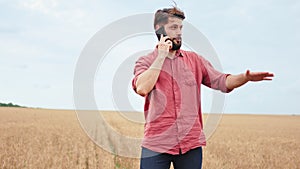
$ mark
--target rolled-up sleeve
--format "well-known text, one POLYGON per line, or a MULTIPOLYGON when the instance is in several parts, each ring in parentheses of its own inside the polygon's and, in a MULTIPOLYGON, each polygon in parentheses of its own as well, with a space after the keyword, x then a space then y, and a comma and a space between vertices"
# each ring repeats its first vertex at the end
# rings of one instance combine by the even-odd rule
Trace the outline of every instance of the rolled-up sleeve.
POLYGON ((138 76, 148 69, 150 67, 150 63, 148 59, 144 56, 142 57, 141 57, 136 61, 134 69, 134 76, 132 80, 132 87, 135 92, 137 92, 136 90, 137 86, 136 88, 136 82, 138 78, 138 76))
POLYGON ((219 90, 225 93, 228 93, 232 91, 232 90, 227 88, 226 85, 226 78, 231 74, 225 74, 220 72, 213 67, 210 62, 204 59, 202 59, 203 69, 202 68, 203 74, 203 80, 202 82, 204 85, 213 89, 219 90))

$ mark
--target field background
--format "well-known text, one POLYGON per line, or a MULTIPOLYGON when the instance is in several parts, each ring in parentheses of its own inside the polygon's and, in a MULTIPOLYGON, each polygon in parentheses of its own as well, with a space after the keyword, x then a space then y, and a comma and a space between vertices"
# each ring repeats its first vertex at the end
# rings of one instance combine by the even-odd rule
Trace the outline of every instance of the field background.
MULTIPOLYGON (((96 168, 105 169, 135 169, 139 168, 139 159, 134 159, 119 157, 103 150, 90 140, 80 126, 75 111, 67 110, 32 109, 28 108, 8 108, 0 107, 0 169, 7 169, 13 168, 44 169, 53 168, 92 169, 96 168)), ((204 149, 203 169, 246 169, 250 168, 265 169, 300 169, 300 116, 262 115, 223 115, 222 119, 216 131, 208 141, 207 145, 204 149)), ((143 126, 128 121, 121 118, 117 113, 105 112, 101 112, 110 125, 114 127, 116 131, 132 136, 139 137, 143 136, 143 126)))

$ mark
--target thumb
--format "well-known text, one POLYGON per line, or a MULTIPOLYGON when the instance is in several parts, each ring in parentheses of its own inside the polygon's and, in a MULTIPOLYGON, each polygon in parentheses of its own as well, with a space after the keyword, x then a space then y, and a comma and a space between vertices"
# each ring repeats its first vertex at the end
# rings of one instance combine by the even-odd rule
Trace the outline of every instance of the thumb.
POLYGON ((247 68, 245 75, 246 79, 249 80, 250 72, 249 68, 248 70, 247 68))
POLYGON ((246 71, 246 76, 249 76, 250 74, 250 70, 248 68, 246 71))

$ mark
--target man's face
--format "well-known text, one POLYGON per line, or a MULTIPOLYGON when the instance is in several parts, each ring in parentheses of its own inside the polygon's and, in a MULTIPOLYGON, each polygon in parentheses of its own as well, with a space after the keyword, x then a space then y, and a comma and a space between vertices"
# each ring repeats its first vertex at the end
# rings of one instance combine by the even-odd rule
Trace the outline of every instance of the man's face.
POLYGON ((175 17, 169 17, 168 22, 165 26, 164 24, 164 26, 166 33, 172 40, 177 47, 178 44, 178 49, 180 48, 182 41, 181 37, 182 33, 182 27, 183 27, 182 23, 182 19, 175 17))

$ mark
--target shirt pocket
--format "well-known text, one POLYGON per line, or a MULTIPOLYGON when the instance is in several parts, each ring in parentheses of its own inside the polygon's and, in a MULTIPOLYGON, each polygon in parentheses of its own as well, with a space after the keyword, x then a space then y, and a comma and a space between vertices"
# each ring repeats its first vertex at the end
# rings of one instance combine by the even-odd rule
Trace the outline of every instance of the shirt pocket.
POLYGON ((190 86, 194 86, 197 85, 196 78, 195 80, 195 75, 190 69, 186 68, 183 69, 183 74, 182 78, 183 78, 182 80, 184 85, 190 86))

